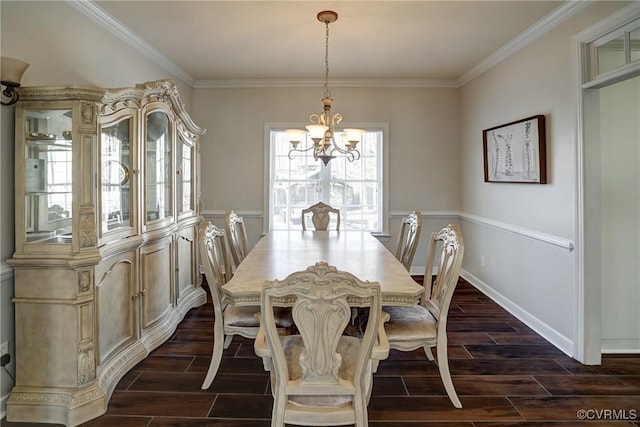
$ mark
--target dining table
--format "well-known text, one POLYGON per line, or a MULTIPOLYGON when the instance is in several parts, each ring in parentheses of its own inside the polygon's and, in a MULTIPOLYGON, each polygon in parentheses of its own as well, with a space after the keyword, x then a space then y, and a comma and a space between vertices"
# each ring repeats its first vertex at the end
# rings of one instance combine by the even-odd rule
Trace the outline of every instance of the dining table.
POLYGON ((320 261, 324 261, 340 270, 348 272, 363 280, 380 283, 383 306, 408 306, 417 304, 423 291, 423 287, 415 281, 399 260, 370 232, 350 231, 272 230, 261 238, 237 267, 233 276, 222 288, 223 296, 233 305, 260 305, 261 291, 264 282, 270 280, 283 280, 291 273, 302 271, 320 261))

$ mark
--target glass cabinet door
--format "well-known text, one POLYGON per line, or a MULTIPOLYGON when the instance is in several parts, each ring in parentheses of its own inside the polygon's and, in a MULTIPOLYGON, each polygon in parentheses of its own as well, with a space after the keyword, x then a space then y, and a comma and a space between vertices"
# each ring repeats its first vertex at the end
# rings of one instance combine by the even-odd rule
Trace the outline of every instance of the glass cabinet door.
POLYGON ((118 229, 132 226, 131 203, 132 194, 131 189, 132 156, 130 151, 132 139, 132 118, 126 118, 114 124, 102 127, 100 131, 101 193, 101 212, 102 234, 118 229))
POLYGON ((145 218, 147 223, 161 220, 172 216, 173 212, 171 193, 172 182, 171 167, 171 137, 168 113, 161 111, 156 111, 146 115, 145 180, 145 192, 144 196, 145 212, 145 218))
POLYGON ((25 128, 25 165, 25 242, 30 243, 34 242, 47 243, 71 243, 72 235, 72 190, 73 174, 72 151, 72 109, 44 110, 29 109, 24 112, 25 128))
POLYGON ((181 136, 177 145, 177 157, 179 170, 177 174, 177 183, 176 187, 177 193, 177 201, 178 215, 189 213, 195 211, 193 203, 193 168, 194 150, 193 145, 189 143, 181 136))

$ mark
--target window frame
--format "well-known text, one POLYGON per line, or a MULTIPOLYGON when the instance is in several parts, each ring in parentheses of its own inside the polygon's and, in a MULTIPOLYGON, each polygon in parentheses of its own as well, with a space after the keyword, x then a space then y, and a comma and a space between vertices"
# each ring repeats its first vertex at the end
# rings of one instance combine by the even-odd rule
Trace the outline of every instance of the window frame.
MULTIPOLYGON (((375 236, 386 238, 390 237, 389 230, 389 150, 390 145, 389 130, 389 124, 386 122, 351 122, 342 124, 342 128, 355 128, 364 129, 368 131, 381 131, 383 140, 381 152, 383 157, 381 169, 382 177, 381 187, 382 195, 381 199, 382 219, 382 227, 380 232, 371 233, 375 236)), ((264 177, 263 181, 264 185, 263 194, 263 234, 268 233, 272 228, 272 221, 270 213, 271 189, 271 162, 273 148, 271 144, 271 131, 285 130, 291 128, 303 128, 308 123, 302 122, 264 122, 264 177)))
POLYGON ((637 73, 640 69, 640 59, 631 60, 631 43, 630 34, 640 29, 640 17, 634 16, 612 30, 606 31, 591 40, 584 43, 583 53, 588 59, 582 66, 583 89, 597 88, 602 87, 613 82, 624 80, 627 76, 637 73), (623 52, 625 60, 624 64, 621 64, 603 72, 599 72, 598 55, 598 48, 617 38, 623 38, 623 52))

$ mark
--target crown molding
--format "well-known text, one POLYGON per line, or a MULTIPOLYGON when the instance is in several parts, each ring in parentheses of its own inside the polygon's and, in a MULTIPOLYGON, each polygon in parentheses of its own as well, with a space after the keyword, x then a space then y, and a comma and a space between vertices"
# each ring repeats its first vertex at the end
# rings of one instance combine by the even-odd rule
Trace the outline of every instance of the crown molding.
POLYGON ((640 17, 640 4, 637 0, 617 11, 577 34, 572 38, 582 43, 590 43, 612 31, 612 27, 621 27, 631 22, 640 17))
MULTIPOLYGON (((459 88, 493 67, 589 5, 593 0, 569 0, 487 57, 458 79, 454 80, 422 79, 356 79, 332 81, 332 87, 364 87, 413 88, 459 88)), ((171 73, 194 88, 214 89, 225 88, 268 88, 291 87, 317 87, 323 84, 321 80, 298 79, 240 79, 196 80, 158 50, 112 17, 91 0, 64 0, 70 5, 141 53, 153 62, 171 73)))
MULTIPOLYGON (((203 89, 242 88, 304 88, 311 87, 313 88, 322 87, 325 81, 306 79, 222 79, 218 80, 199 80, 195 82, 194 88, 203 89)), ((331 87, 367 88, 372 87, 380 88, 384 87, 393 88, 456 88, 460 85, 454 80, 414 79, 346 79, 342 80, 331 80, 331 87)))
POLYGON ((143 39, 116 20, 110 15, 91 0, 65 0, 68 4, 132 47, 154 63, 161 67, 192 87, 196 80, 183 70, 166 56, 143 39))
POLYGON ((494 52, 483 60, 462 76, 456 81, 458 87, 462 86, 503 61, 549 31, 557 26, 589 5, 593 0, 578 0, 574 1, 567 1, 562 5, 494 52))

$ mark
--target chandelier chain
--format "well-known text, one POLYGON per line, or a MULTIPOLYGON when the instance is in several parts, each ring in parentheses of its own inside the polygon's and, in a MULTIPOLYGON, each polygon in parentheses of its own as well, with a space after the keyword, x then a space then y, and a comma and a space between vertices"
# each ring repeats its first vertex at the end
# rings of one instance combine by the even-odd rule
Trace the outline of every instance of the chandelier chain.
POLYGON ((324 96, 326 98, 331 98, 331 93, 328 86, 329 70, 329 23, 325 21, 325 82, 324 87, 325 91, 324 96))

